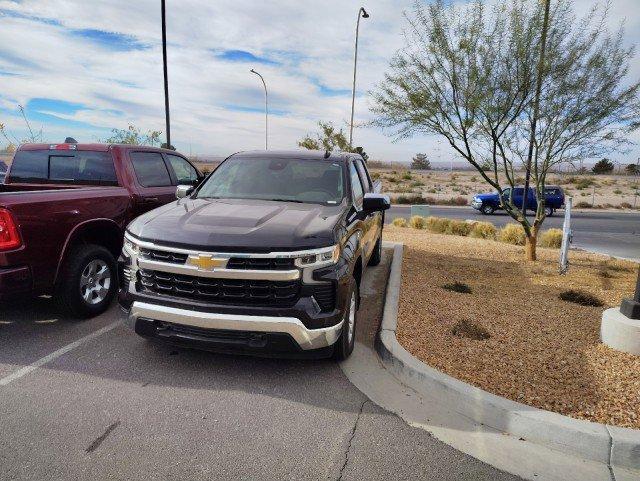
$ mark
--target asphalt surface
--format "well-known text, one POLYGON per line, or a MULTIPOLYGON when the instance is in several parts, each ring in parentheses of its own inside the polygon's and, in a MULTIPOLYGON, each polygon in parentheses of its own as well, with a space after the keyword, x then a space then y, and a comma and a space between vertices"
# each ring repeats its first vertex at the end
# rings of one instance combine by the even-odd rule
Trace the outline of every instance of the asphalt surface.
MULTIPOLYGON (((572 214, 572 229, 574 234, 572 247, 610 255, 616 257, 640 261, 640 213, 631 213, 600 211, 579 211, 572 214)), ((491 215, 483 215, 471 207, 449 207, 436 206, 429 207, 430 215, 459 219, 469 219, 493 222, 496 226, 501 227, 514 220, 503 212, 499 211, 491 215)), ((410 206, 398 206, 394 205, 385 217, 388 223, 397 217, 410 218, 410 206)), ((543 225, 543 230, 549 228, 562 228, 564 219, 564 211, 557 211, 554 216, 546 219, 543 225)))
MULTIPOLYGON (((117 305, 95 319, 82 322, 57 318, 50 299, 39 299, 34 302, 0 307, 0 479, 307 479, 378 479, 505 480, 514 478, 457 451, 372 403, 347 380, 336 362, 276 360, 220 355, 176 348, 143 340, 119 324, 117 305)), ((368 271, 366 295, 359 316, 357 329, 359 342, 371 343, 379 322, 389 257, 385 251, 385 264, 368 271)))

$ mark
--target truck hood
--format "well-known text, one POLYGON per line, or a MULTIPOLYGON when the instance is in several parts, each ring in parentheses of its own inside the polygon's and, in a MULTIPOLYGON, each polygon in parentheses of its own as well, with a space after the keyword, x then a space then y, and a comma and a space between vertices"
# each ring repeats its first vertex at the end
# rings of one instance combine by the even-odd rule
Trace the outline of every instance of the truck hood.
POLYGON ((474 195, 474 199, 478 199, 482 201, 487 201, 491 200, 498 201, 500 196, 496 193, 487 193, 485 194, 480 194, 474 195))
POLYGON ((218 251, 237 252, 245 251, 264 252, 279 250, 287 251, 329 246, 336 243, 336 226, 345 209, 343 205, 333 206, 260 200, 230 199, 193 199, 185 198, 151 211, 135 219, 128 227, 128 232, 140 239, 160 244, 186 248, 218 251))

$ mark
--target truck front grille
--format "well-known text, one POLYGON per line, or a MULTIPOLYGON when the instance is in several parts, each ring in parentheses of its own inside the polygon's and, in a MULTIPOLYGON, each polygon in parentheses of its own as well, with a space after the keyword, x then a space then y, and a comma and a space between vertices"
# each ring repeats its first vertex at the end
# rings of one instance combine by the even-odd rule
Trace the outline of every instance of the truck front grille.
POLYGON ((186 254, 177 253, 150 249, 141 249, 141 253, 142 257, 150 260, 163 262, 177 264, 184 264, 189 256, 186 254))
POLYGON ((300 281, 273 281, 206 278, 186 275, 182 275, 150 270, 138 270, 138 277, 139 286, 143 291, 214 304, 289 307, 297 302, 300 286, 300 281))
POLYGON ((289 259, 285 258, 281 259, 275 258, 253 258, 231 257, 228 262, 226 267, 229 269, 263 270, 291 270, 295 268, 294 263, 294 259, 289 259))

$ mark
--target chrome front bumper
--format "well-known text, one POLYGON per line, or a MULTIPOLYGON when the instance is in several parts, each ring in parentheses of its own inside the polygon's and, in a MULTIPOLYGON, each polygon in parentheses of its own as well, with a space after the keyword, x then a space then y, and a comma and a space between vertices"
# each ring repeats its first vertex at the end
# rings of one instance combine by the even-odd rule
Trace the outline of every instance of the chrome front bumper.
POLYGON ((123 311, 123 322, 130 328, 135 330, 136 322, 139 318, 207 329, 212 329, 289 334, 303 351, 312 350, 330 346, 334 344, 340 336, 343 321, 332 327, 317 329, 307 329, 299 319, 290 317, 258 316, 223 314, 195 311, 135 301, 128 312, 123 311))

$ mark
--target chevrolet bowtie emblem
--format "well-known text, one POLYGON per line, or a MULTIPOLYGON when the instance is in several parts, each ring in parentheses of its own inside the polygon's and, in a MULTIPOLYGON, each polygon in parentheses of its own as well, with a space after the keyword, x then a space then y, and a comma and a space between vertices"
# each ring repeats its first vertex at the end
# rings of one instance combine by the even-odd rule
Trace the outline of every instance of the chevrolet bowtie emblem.
POLYGON ((208 255, 198 255, 196 256, 189 256, 188 260, 188 264, 198 267, 199 270, 206 270, 208 271, 213 270, 216 268, 223 268, 226 266, 228 259, 224 258, 216 258, 212 256, 208 255))

